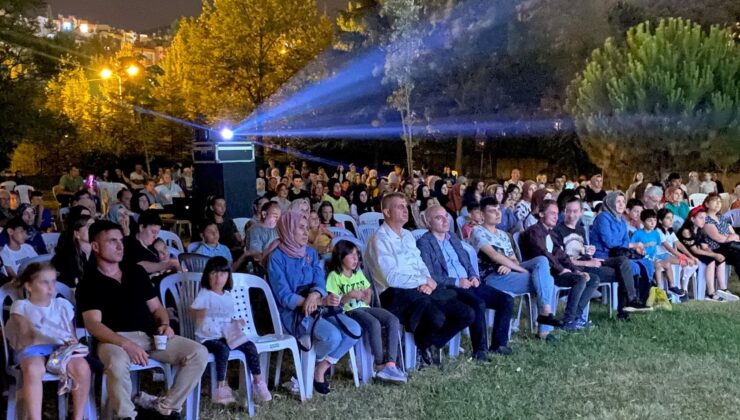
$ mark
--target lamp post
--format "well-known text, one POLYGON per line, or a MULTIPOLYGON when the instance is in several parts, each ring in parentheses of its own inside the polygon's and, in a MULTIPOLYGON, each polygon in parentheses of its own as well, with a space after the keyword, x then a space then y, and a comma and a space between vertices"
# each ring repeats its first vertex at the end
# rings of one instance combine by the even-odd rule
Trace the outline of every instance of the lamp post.
MULTIPOLYGON (((117 80, 118 84, 119 98, 119 102, 123 103, 122 88, 122 79, 120 75, 108 68, 103 68, 100 73, 101 80, 107 80, 114 76, 117 80)), ((129 77, 134 77, 138 75, 140 71, 140 69, 136 64, 132 64, 127 67, 125 71, 129 77)))

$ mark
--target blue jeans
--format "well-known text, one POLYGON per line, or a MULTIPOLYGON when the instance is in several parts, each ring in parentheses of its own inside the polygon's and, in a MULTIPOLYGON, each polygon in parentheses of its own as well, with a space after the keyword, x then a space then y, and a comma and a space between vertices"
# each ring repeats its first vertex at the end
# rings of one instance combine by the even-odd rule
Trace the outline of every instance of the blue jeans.
MULTIPOLYGON (((557 305, 557 299, 553 303, 554 291, 554 280, 551 274, 548 260, 543 256, 539 256, 530 260, 524 261, 519 264, 530 272, 527 274, 513 271, 505 275, 493 274, 488 276, 485 280, 486 284, 501 291, 516 295, 520 295, 526 293, 535 293, 538 305, 541 313, 545 305, 551 305, 553 313, 557 305)), ((552 330, 551 326, 539 325, 539 332, 548 332, 552 330)))
MULTIPOLYGON (((334 364, 353 347, 357 340, 347 335, 334 317, 320 318, 314 332, 313 338, 314 342, 313 348, 316 354, 316 361, 328 360, 330 363, 334 364)), ((358 323, 344 314, 339 314, 342 324, 355 336, 361 335, 362 330, 358 323)))

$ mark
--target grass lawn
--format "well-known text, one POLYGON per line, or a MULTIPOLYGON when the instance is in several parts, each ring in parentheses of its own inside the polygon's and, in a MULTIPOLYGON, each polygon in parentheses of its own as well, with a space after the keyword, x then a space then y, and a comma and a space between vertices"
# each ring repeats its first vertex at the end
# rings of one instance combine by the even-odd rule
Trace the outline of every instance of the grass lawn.
MULTIPOLYGON (((303 403, 282 389, 275 393, 274 401, 256 407, 256 417, 282 419, 413 419, 424 418, 457 419, 532 418, 571 419, 700 418, 705 419, 738 418, 740 379, 740 304, 692 302, 674 306, 674 311, 632 315, 630 323, 607 321, 604 306, 596 305, 592 311, 592 319, 599 325, 591 331, 558 335, 557 344, 548 345, 519 333, 514 338, 512 344, 515 354, 509 357, 498 357, 486 365, 474 364, 463 355, 455 361, 446 360, 441 369, 427 369, 413 374, 405 387, 380 383, 355 389, 343 358, 340 371, 332 383, 333 391, 327 396, 316 396, 310 401, 303 403)), ((201 407, 201 419, 231 419, 247 417, 244 409, 226 409, 213 405, 205 395, 201 407)))

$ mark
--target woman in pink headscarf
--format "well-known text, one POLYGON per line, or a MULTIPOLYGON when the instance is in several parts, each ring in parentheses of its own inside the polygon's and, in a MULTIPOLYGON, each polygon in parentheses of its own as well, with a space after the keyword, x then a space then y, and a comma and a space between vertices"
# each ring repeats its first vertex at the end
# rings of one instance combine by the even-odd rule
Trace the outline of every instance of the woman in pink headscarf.
POLYGON ((341 313, 334 317, 321 318, 314 315, 320 306, 339 306, 341 297, 333 294, 327 294, 324 272, 317 252, 307 244, 309 235, 307 216, 301 212, 292 210, 282 214, 277 224, 278 240, 273 242, 267 252, 267 270, 269 282, 277 303, 282 323, 286 330, 297 338, 304 346, 310 342, 316 354, 316 365, 313 381, 314 390, 322 394, 329 393, 329 383, 325 379, 325 374, 356 342, 362 331, 361 327, 352 319, 341 313))

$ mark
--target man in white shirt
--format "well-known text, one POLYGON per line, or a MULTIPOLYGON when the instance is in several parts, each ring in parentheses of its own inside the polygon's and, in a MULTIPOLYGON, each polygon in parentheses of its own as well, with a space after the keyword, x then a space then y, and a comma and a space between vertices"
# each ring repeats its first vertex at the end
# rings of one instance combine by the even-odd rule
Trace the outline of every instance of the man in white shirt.
POLYGON ((421 352, 423 362, 430 364, 434 361, 435 349, 443 346, 458 333, 473 323, 475 310, 459 301, 456 290, 437 286, 422 258, 413 235, 402 227, 408 220, 408 210, 405 197, 400 193, 391 193, 383 197, 381 206, 385 221, 370 239, 365 255, 365 260, 374 280, 377 284, 381 305, 398 317, 406 330, 414 333, 415 341, 421 352))
POLYGON ((129 179, 131 184, 131 188, 136 191, 142 189, 145 185, 145 181, 148 177, 147 173, 143 171, 142 165, 136 163, 135 170, 130 174, 129 179))
POLYGON ((159 185, 155 188, 158 195, 156 200, 160 202, 164 205, 171 205, 173 202, 173 197, 177 197, 184 198, 184 193, 178 184, 172 181, 171 173, 165 172, 163 176, 163 183, 159 185))
POLYGON ((2 259, 8 278, 13 281, 17 276, 18 270, 22 262, 27 259, 38 255, 32 246, 25 243, 28 237, 26 224, 20 217, 16 217, 8 222, 5 227, 8 234, 9 240, 8 244, 0 250, 0 259, 2 259))

